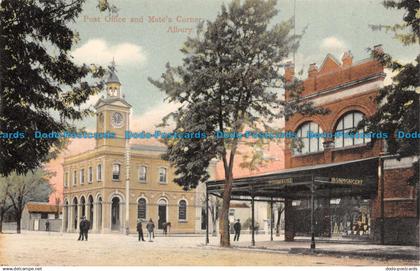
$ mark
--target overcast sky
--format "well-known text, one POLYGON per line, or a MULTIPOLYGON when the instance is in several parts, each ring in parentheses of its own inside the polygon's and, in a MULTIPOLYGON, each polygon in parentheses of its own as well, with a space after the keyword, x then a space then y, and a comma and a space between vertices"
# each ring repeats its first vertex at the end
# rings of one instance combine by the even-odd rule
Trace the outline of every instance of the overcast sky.
MULTIPOLYGON (((118 16, 127 20, 124 22, 106 22, 107 12, 102 13, 96 8, 97 0, 89 0, 74 27, 80 34, 80 41, 74 49, 73 54, 76 62, 95 63, 106 65, 115 57, 118 73, 127 100, 133 107, 132 129, 141 130, 153 130, 153 125, 158 123, 162 116, 174 110, 176 106, 169 106, 163 103, 164 94, 148 82, 147 77, 159 78, 167 62, 180 65, 183 56, 179 51, 189 32, 195 30, 196 23, 176 22, 177 18, 200 18, 213 20, 219 11, 222 3, 230 1, 211 0, 107 0, 119 8, 118 16), (162 16, 167 21, 151 23, 148 16, 162 16), (172 32, 175 26, 187 32, 172 32), (138 22, 131 22, 130 18, 137 18, 138 22), (172 22, 168 22, 168 18, 172 18, 172 22)), ((331 53, 339 59, 344 51, 351 50, 356 61, 369 57, 366 48, 382 43, 385 50, 404 62, 414 58, 419 48, 402 46, 398 41, 393 40, 391 35, 383 32, 374 32, 369 28, 369 24, 390 24, 401 21, 403 13, 385 9, 381 4, 381 0, 296 0, 296 29, 298 33, 306 26, 307 30, 296 57, 296 68, 306 70, 310 63, 321 64, 326 54, 331 53)), ((293 0, 278 0, 279 15, 272 22, 281 22, 293 16, 293 0)), ((88 119, 79 125, 94 129, 94 119, 88 119)), ((98 97, 93 97, 91 103, 97 102, 98 97)))

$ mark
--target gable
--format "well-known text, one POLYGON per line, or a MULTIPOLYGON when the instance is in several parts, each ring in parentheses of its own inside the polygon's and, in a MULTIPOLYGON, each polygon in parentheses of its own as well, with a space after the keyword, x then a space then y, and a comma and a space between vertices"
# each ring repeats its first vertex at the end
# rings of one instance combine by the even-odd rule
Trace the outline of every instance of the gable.
POLYGON ((321 73, 327 73, 331 71, 338 70, 336 69, 340 68, 340 64, 339 61, 333 56, 334 55, 328 54, 324 60, 318 74, 321 73))

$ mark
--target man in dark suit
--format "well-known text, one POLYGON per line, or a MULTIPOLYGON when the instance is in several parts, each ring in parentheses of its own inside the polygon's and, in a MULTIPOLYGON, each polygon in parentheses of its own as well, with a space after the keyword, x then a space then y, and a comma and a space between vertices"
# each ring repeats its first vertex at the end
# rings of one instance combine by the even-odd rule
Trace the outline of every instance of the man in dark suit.
POLYGON ((79 240, 83 241, 84 239, 84 230, 86 222, 85 216, 83 216, 82 219, 79 224, 79 236, 78 241, 81 241, 79 240))
POLYGON ((141 219, 138 219, 137 227, 138 237, 138 241, 145 241, 144 239, 142 227, 141 219))
POLYGON ((85 220, 83 233, 84 235, 85 241, 88 241, 88 232, 90 228, 90 221, 85 218, 87 217, 84 217, 84 222, 85 220))
POLYGON ((234 237, 234 241, 239 241, 240 234, 241 228, 240 220, 238 218, 237 220, 234 224, 233 226, 235 234, 234 237))

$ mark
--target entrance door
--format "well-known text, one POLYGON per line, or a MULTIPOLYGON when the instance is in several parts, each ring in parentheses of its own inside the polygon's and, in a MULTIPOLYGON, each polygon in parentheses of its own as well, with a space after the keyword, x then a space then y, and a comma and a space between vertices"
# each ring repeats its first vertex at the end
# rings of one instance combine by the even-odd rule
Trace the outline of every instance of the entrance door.
POLYGON ((158 229, 163 229, 163 223, 166 223, 167 213, 167 206, 166 201, 162 200, 160 202, 159 200, 158 213, 158 229))
POLYGON ((119 198, 116 197, 112 199, 111 218, 111 230, 119 230, 120 228, 120 202, 119 198))

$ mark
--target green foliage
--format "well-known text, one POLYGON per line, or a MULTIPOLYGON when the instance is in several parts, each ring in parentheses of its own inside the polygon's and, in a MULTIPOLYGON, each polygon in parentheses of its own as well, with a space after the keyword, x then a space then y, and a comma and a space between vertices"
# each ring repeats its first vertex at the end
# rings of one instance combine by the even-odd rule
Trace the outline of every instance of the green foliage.
POLYGON ((177 68, 167 64, 166 69, 160 80, 148 80, 166 94, 168 101, 181 104, 178 110, 165 118, 164 123, 171 119, 175 121, 175 132, 204 132, 208 136, 204 139, 173 139, 164 141, 169 148, 165 157, 176 169, 176 177, 174 181, 186 189, 195 188, 199 182, 207 180, 209 176, 207 169, 212 158, 223 160, 226 180, 231 180, 234 160, 239 142, 239 138, 217 138, 213 135, 216 131, 229 132, 242 132, 245 128, 253 130, 270 130, 273 122, 281 117, 287 117, 299 110, 311 108, 309 104, 300 102, 298 98, 286 103, 279 91, 285 85, 280 69, 284 64, 285 58, 298 47, 300 36, 291 34, 292 19, 271 26, 270 21, 277 13, 275 0, 263 1, 249 0, 245 1, 234 1, 227 7, 223 4, 221 11, 213 22, 208 21, 199 25, 196 36, 188 38, 180 52, 184 53, 183 64, 177 68))
POLYGON ((398 24, 390 25, 373 25, 370 27, 374 30, 383 30, 394 33, 394 38, 400 40, 404 45, 419 44, 420 28, 420 13, 419 8, 420 4, 418 0, 384 0, 383 4, 385 8, 392 9, 405 10, 405 15, 404 15, 402 23, 398 24))
MULTIPOLYGON (((381 89, 376 99, 378 106, 377 112, 370 118, 363 121, 360 125, 368 124, 368 131, 377 131, 388 132, 391 136, 387 139, 388 153, 395 154, 401 157, 415 155, 419 155, 420 142, 418 139, 404 138, 397 138, 395 135, 397 131, 402 131, 411 133, 420 131, 420 93, 417 93, 420 87, 419 75, 420 73, 420 54, 410 63, 402 64, 396 60, 390 55, 385 53, 381 50, 371 50, 372 56, 380 62, 384 67, 389 69, 396 75, 392 77, 392 84, 386 86, 381 89)), ((420 2, 417 0, 387 0, 382 3, 387 8, 397 9, 406 11, 401 23, 399 24, 385 26, 381 25, 371 27, 375 30, 383 30, 393 32, 395 38, 399 40, 406 46, 411 45, 418 46, 420 42, 420 2)), ((410 179, 409 183, 414 184, 419 181, 418 174, 419 169, 418 162, 413 165, 416 171, 415 175, 410 179)))
POLYGON ((0 133, 12 133, 18 131, 26 134, 26 138, 20 139, 0 139, 0 175, 7 175, 13 172, 23 174, 30 170, 38 168, 55 153, 62 148, 65 143, 57 139, 33 139, 33 133, 38 130, 49 132, 58 132, 75 129, 72 124, 74 120, 79 120, 92 113, 90 109, 80 109, 90 96, 97 93, 104 85, 101 79, 104 74, 104 69, 91 65, 76 65, 72 60, 70 52, 78 38, 78 33, 68 27, 75 20, 82 10, 83 0, 65 1, 6 0, 1 1, 0 22, 2 29, 0 36, 0 72, 1 76, 0 111, 0 133))

